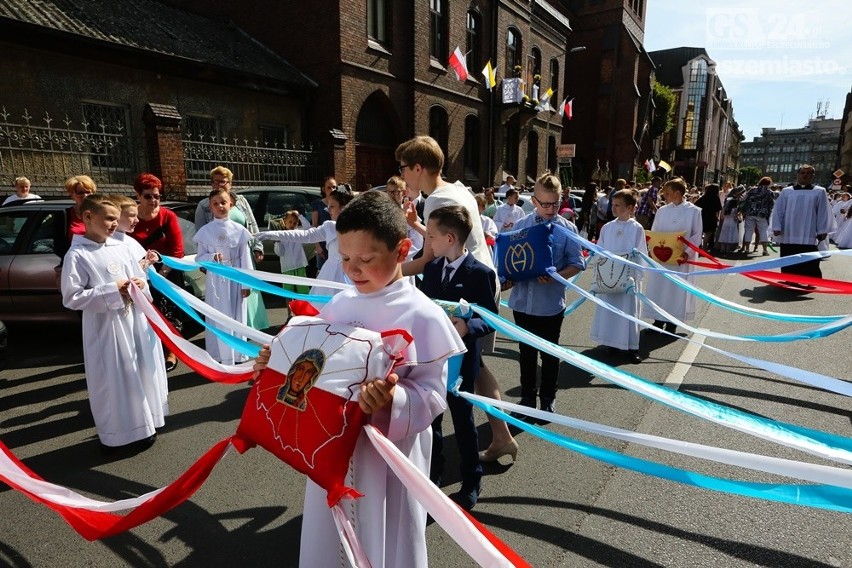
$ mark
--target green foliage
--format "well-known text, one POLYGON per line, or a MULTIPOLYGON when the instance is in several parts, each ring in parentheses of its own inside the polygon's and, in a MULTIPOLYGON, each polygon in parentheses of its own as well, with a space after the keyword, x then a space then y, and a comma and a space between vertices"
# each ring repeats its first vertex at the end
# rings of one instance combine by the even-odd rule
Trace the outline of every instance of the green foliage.
POLYGON ((671 129, 674 125, 675 102, 676 98, 673 92, 670 88, 655 81, 652 86, 653 92, 653 100, 655 107, 653 115, 653 119, 650 126, 650 135, 652 140, 660 137, 671 129))
POLYGON ((758 168, 754 166, 750 166, 739 169, 739 183, 749 186, 756 184, 759 179, 763 176, 763 172, 758 168))

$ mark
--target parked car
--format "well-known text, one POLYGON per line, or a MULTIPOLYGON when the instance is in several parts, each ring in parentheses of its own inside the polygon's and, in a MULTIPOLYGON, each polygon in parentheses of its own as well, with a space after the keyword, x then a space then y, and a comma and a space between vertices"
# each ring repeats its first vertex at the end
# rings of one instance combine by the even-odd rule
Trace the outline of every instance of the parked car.
POLYGON ((0 321, 0 370, 4 369, 6 365, 7 357, 8 335, 7 329, 3 321, 0 321))
MULTIPOLYGON (((248 201, 261 231, 270 229, 270 222, 281 217, 290 210, 297 210, 310 220, 311 216, 311 203, 316 200, 321 199, 321 190, 317 187, 295 186, 270 186, 266 187, 248 187, 235 191, 248 201)), ((264 261, 257 268, 275 273, 280 272, 280 262, 273 249, 274 241, 264 241, 264 261)), ((309 263, 314 263, 315 249, 314 244, 305 244, 304 249, 309 263)))
MULTIPOLYGON (((27 203, 19 206, 8 206, 0 209, 0 319, 7 321, 58 321, 79 322, 79 314, 63 306, 60 293, 56 285, 55 268, 60 261, 54 252, 54 223, 62 221, 62 212, 74 203, 70 200, 53 200, 27 203)), ((186 255, 195 255, 196 249, 192 238, 195 223, 187 219, 189 208, 194 219, 195 204, 167 202, 162 205, 176 211, 183 234, 186 255)), ((202 298, 204 278, 198 270, 184 273, 187 289, 202 298)))

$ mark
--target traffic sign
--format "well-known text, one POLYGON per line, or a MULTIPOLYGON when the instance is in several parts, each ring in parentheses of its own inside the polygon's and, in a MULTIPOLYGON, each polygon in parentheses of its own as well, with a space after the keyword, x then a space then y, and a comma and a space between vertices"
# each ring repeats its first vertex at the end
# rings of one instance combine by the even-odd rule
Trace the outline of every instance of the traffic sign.
POLYGON ((832 174, 837 178, 842 178, 845 173, 842 169, 838 169, 832 174))
POLYGON ((839 179, 834 179, 831 185, 830 189, 835 190, 840 190, 842 186, 841 180, 839 179))

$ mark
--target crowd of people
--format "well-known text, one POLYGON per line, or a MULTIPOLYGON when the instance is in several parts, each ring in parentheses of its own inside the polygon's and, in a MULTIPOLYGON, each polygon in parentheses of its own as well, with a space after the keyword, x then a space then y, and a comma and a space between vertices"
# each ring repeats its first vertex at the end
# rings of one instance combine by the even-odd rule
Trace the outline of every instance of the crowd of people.
MULTIPOLYGON (((825 189, 813 184, 814 168, 805 164, 797 172, 797 183, 781 189, 765 176, 753 187, 710 184, 699 190, 678 177, 666 180, 655 176, 645 188, 623 179, 603 191, 591 182, 583 193, 581 210, 573 211, 570 191, 554 174, 544 173, 531 188, 517 188, 511 175, 499 189, 490 186, 479 193, 441 178, 445 158, 436 140, 420 135, 397 147, 398 174, 389 179, 385 191, 368 191, 358 196, 331 176, 323 181, 322 194, 309 211, 290 211, 261 231, 247 201, 232 190, 233 173, 222 165, 211 171, 211 192, 196 208, 197 259, 250 270, 263 258, 263 241, 274 241, 283 274, 305 276, 308 264, 302 244, 315 244, 319 279, 353 285, 344 291, 319 284, 308 291, 288 284, 296 292, 332 296, 328 304, 318 304, 319 317, 380 331, 395 327, 421 331, 414 339, 419 355, 430 354, 423 367, 403 368, 363 385, 358 404, 406 455, 439 486, 443 475, 442 415, 449 408, 460 456, 461 489, 450 497, 467 511, 474 507, 482 488, 482 464, 518 454, 519 446, 505 422, 490 415, 491 444, 481 449, 470 402, 448 393, 446 356, 451 345, 465 350, 457 389, 500 400, 500 387, 481 355, 494 349, 494 331, 480 316, 447 315, 428 299, 471 302, 495 313, 504 291, 516 326, 558 345, 566 307, 564 286, 549 274, 516 281, 498 277, 492 248, 499 234, 543 225, 559 227, 548 242, 556 275, 568 279, 592 266, 608 291, 598 292, 601 299, 629 315, 648 317, 659 330, 676 333, 676 322, 693 319, 696 297, 657 273, 630 272, 632 291, 642 290, 651 303, 640 304, 638 296, 606 280, 601 259, 589 260, 577 234, 587 237, 609 252, 641 262, 649 252, 647 230, 651 235, 676 233, 706 250, 724 254, 747 253, 776 242, 783 256, 824 249, 830 234, 838 246, 852 246, 852 201, 846 191, 830 198, 825 189), (534 209, 528 213, 517 204, 524 189, 534 209)), ((68 179, 64 188, 75 203, 66 210, 55 239, 64 305, 82 312, 86 382, 100 444, 107 454, 126 447, 150 447, 168 412, 166 373, 177 367, 177 356, 162 345, 130 300, 130 287, 137 287, 150 297, 179 333, 183 327, 179 309, 148 283, 145 269, 151 265, 162 276, 179 285, 181 275, 162 262, 162 255, 183 258, 184 244, 175 213, 161 205, 163 184, 156 176, 145 172, 134 182, 135 197, 99 194, 94 180, 82 174, 68 179)), ((411 498, 370 447, 358 445, 352 464, 387 481, 355 503, 355 510, 386 512, 381 523, 356 523, 357 532, 370 533, 367 554, 393 565, 425 566, 425 510, 411 498)), ((556 412, 559 359, 519 342, 520 406, 556 412)), ((262 330, 269 323, 260 294, 208 270, 205 302, 226 316, 262 330)), ((337 562, 337 548, 312 546, 320 533, 335 531, 322 490, 308 482, 302 543, 303 564, 320 565, 337 562)), ((592 339, 638 364, 643 358, 639 350, 639 325, 598 306, 590 332, 592 339)), ((246 357, 208 329, 204 343, 210 356, 224 365, 240 364, 246 357)), ((668 266, 689 279, 697 252, 683 247, 668 266)), ((784 267, 784 272, 820 277, 819 260, 784 267)), ((37 199, 27 178, 16 178, 14 201, 37 199)), ((261 370, 270 356, 266 348, 254 364, 261 370)), ((211 325, 228 334, 227 326, 211 321, 211 325)))

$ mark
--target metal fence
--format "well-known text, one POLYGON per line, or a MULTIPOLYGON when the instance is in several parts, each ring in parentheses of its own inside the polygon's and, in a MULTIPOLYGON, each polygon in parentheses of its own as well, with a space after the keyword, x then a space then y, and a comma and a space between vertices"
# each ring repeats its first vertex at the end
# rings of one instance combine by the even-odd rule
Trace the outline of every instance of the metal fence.
POLYGON ((264 145, 258 140, 250 141, 246 139, 197 136, 186 134, 183 141, 184 159, 188 184, 209 186, 210 170, 220 165, 226 166, 233 171, 235 179, 241 185, 318 185, 322 177, 323 155, 319 149, 311 145, 298 147, 278 145, 264 145))
POLYGON ((45 112, 41 119, 35 119, 25 108, 19 119, 3 107, 0 109, 0 180, 11 185, 16 176, 26 176, 32 181, 34 194, 62 195, 63 182, 70 176, 82 174, 90 175, 99 186, 126 186, 131 184, 141 165, 145 163, 143 140, 129 137, 124 124, 104 121, 94 121, 89 117, 75 123, 67 116, 58 121, 45 112))

